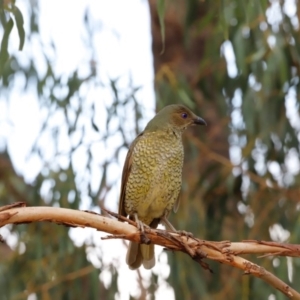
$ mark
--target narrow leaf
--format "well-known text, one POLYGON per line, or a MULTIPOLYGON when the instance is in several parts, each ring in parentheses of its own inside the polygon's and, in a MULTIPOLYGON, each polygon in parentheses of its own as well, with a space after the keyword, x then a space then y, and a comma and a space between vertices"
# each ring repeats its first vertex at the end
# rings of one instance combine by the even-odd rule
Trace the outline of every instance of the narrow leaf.
POLYGON ((21 12, 18 7, 14 6, 12 12, 15 18, 16 22, 16 24, 20 40, 19 49, 20 50, 22 50, 24 45, 25 39, 25 31, 23 26, 24 24, 24 20, 21 12))
POLYGON ((9 36, 13 27, 14 23, 12 19, 10 18, 8 22, 6 23, 3 36, 1 43, 0 56, 0 73, 2 73, 1 70, 3 67, 9 56, 7 48, 8 48, 8 44, 9 36))
POLYGON ((163 54, 165 49, 165 26, 164 22, 165 8, 165 0, 158 0, 157 3, 157 9, 159 20, 161 30, 162 42, 162 50, 160 54, 163 54))

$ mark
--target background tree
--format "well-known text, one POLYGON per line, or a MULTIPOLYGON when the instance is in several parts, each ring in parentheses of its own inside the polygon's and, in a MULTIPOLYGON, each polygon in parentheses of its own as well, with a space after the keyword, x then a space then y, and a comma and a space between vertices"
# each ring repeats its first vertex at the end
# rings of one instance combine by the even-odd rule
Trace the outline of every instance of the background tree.
MULTIPOLYGON (((193 232, 195 236, 210 240, 226 240, 239 241, 244 239, 273 240, 283 241, 288 238, 290 243, 298 243, 299 177, 299 51, 299 10, 297 1, 251 1, 247 3, 239 1, 150 1, 157 108, 173 103, 183 103, 205 118, 209 125, 206 131, 185 133, 186 155, 180 210, 170 218, 176 228, 193 232)), ((66 80, 56 74, 46 53, 47 72, 41 77, 33 56, 24 67, 14 55, 9 55, 9 37, 14 20, 19 32, 21 48, 23 38, 22 23, 19 11, 13 2, 0 2, 3 33, 0 55, 1 92, 8 99, 19 73, 26 78, 26 87, 33 83, 41 104, 48 113, 40 134, 50 129, 54 141, 58 141, 61 128, 51 126, 51 117, 60 110, 65 117, 68 135, 72 145, 66 155, 69 159, 63 168, 59 160, 62 154, 58 142, 54 154, 56 164, 48 164, 37 140, 32 153, 41 156, 47 163, 33 184, 28 185, 14 171, 4 146, 1 158, 0 192, 5 203, 24 200, 31 205, 55 205, 79 209, 83 195, 89 195, 92 210, 105 200, 114 183, 108 180, 109 167, 120 160, 120 154, 141 128, 139 120, 142 113, 136 97, 137 87, 120 90, 117 81, 111 80, 110 84, 114 101, 107 106, 106 126, 102 127, 91 117, 90 129, 100 135, 103 141, 108 141, 111 127, 118 115, 117 129, 122 135, 122 142, 110 159, 101 162, 101 180, 99 186, 93 188, 91 182, 96 154, 91 151, 91 145, 84 145, 84 137, 87 127, 79 121, 87 109, 92 117, 97 109, 97 102, 84 102, 85 94, 80 92, 82 86, 102 84, 97 78, 92 50, 90 58, 90 70, 83 76, 76 69, 66 80), (86 186, 79 183, 82 178, 76 171, 72 157, 81 145, 88 152, 86 186), (134 108, 136 122, 135 133, 129 136, 122 125, 130 108, 134 108), (46 199, 40 196, 46 184, 51 185, 46 199), (74 143, 72 136, 76 132, 82 133, 78 143, 74 143), (69 91, 63 96, 56 94, 55 87, 69 91), (79 105, 74 105, 74 99, 79 99, 79 105), (70 112, 77 117, 70 118, 70 112)), ((10 234, 17 234, 17 245, 15 255, 4 249, 10 259, 1 264, 1 287, 7 298, 24 297, 27 292, 50 298, 111 298, 118 293, 118 274, 114 264, 104 264, 99 253, 100 271, 108 270, 112 277, 109 286, 98 280, 98 271, 86 260, 86 251, 93 243, 76 248, 62 226, 55 226, 55 239, 53 239, 53 226, 37 225, 10 227, 10 234), (63 283, 50 288, 42 284, 60 278, 63 283), (75 279, 66 276, 75 270, 79 270, 75 279)), ((266 299, 281 299, 281 295, 264 283, 227 266, 211 264, 214 274, 205 271, 184 255, 171 253, 168 257, 170 265, 169 283, 174 290, 177 299, 266 299)), ((297 289, 297 278, 299 274, 299 259, 270 258, 252 259, 297 289)), ((156 294, 158 275, 153 272, 150 287, 146 287, 139 272, 140 298, 156 294)), ((33 9, 30 14, 31 25, 29 39, 39 32, 37 19, 38 9, 33 9)), ((88 13, 86 13, 86 29, 91 39, 93 32, 88 13)))
MULTIPOLYGON (((299 193, 299 103, 299 11, 296 2, 251 1, 246 4, 239 1, 210 2, 206 1, 164 1, 150 1, 157 98, 159 107, 178 100, 194 107, 208 122, 207 132, 186 137, 187 149, 181 209, 176 216, 172 216, 174 224, 204 238, 213 240, 274 239, 282 240, 286 238, 284 229, 288 231, 290 240, 297 244, 299 193), (165 22, 165 44, 162 43, 160 21, 163 15, 165 22)), ((186 257, 170 255, 171 274, 169 279, 178 299, 225 299, 262 299, 271 294, 280 297, 277 293, 254 278, 241 276, 240 272, 221 265, 213 265, 214 275, 199 271, 198 267, 186 257)), ((296 281, 299 270, 298 259, 280 261, 276 258, 258 262, 286 281, 296 281)))

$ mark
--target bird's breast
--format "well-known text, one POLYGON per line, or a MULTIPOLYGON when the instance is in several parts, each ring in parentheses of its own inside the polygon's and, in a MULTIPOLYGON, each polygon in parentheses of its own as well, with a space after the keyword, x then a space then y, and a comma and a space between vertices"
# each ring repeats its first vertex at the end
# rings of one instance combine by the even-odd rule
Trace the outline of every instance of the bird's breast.
POLYGON ((183 147, 181 138, 171 133, 160 133, 155 132, 148 133, 141 137, 133 150, 132 159, 132 164, 126 187, 125 206, 126 213, 130 215, 137 213, 140 220, 149 224, 155 218, 159 218, 167 211, 171 210, 179 194, 181 188, 183 157, 183 147))

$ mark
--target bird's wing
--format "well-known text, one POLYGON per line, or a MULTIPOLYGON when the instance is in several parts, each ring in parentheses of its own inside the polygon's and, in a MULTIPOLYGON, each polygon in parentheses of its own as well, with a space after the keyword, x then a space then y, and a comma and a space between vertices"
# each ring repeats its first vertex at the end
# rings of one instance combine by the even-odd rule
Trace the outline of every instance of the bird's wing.
POLYGON ((125 204, 124 206, 125 199, 125 195, 127 182, 131 171, 132 162, 133 158, 132 156, 135 145, 137 144, 143 134, 144 133, 140 133, 132 143, 128 151, 125 161, 122 174, 121 189, 120 193, 119 206, 119 215, 125 216, 126 217, 127 215, 125 211, 125 204))

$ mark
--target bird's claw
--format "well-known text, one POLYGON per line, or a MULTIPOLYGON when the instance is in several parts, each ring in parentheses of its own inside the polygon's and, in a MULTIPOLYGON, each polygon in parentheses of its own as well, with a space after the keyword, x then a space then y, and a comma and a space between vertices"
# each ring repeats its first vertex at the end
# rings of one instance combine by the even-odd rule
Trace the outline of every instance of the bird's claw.
POLYGON ((150 228, 150 227, 142 222, 143 221, 137 220, 136 223, 137 223, 137 227, 140 232, 140 243, 143 244, 147 244, 147 245, 151 243, 151 241, 145 234, 144 228, 150 228))
POLYGON ((149 245, 151 242, 151 240, 146 236, 144 232, 141 232, 140 237, 140 242, 141 244, 145 244, 149 245))
POLYGON ((193 238, 193 234, 190 232, 189 232, 182 230, 178 230, 177 232, 179 235, 184 236, 188 238, 193 238))

